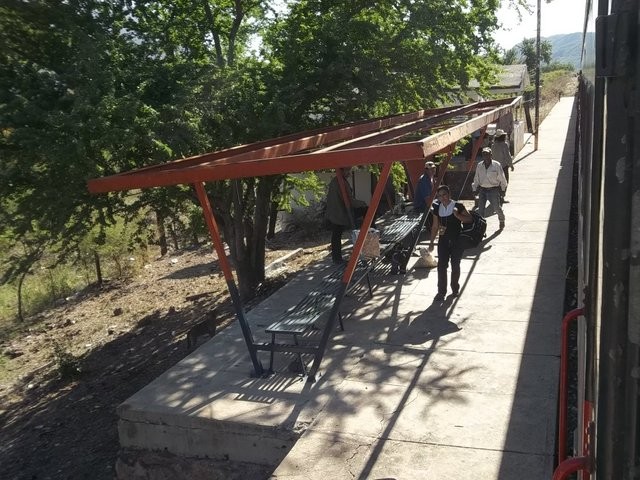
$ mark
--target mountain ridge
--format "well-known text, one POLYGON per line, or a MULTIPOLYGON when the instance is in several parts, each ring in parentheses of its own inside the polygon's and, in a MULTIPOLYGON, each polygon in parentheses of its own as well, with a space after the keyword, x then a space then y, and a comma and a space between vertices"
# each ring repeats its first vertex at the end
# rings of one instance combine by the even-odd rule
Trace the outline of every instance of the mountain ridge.
MULTIPOLYGON (((580 69, 581 56, 582 52, 582 32, 573 32, 575 33, 559 34, 540 38, 550 42, 552 47, 552 62, 565 63, 571 64, 576 70, 580 69)), ((587 33, 588 38, 594 35, 593 31, 587 33)), ((515 48, 522 42, 519 42, 511 48, 515 48)))

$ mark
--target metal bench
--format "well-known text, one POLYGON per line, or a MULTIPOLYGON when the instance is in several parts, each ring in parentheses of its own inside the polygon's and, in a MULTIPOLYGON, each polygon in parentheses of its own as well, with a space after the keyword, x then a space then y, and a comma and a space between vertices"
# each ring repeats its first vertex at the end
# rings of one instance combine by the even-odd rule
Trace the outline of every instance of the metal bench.
MULTIPOLYGON (((265 332, 271 335, 271 342, 263 347, 259 347, 260 350, 270 350, 270 362, 269 371, 273 372, 274 355, 276 351, 297 354, 303 374, 308 373, 301 354, 314 353, 318 347, 311 345, 301 345, 298 338, 312 328, 322 315, 331 310, 334 306, 345 266, 334 266, 324 277, 323 281, 312 291, 306 295, 293 307, 284 313, 275 321, 265 328, 265 332), (293 344, 276 343, 277 335, 288 335, 292 337, 293 344)), ((381 256, 374 259, 359 259, 347 293, 352 292, 366 278, 369 294, 372 295, 371 272, 378 274, 403 272, 416 243, 422 227, 422 216, 414 214, 393 218, 382 228, 381 239, 381 256), (391 255, 391 262, 384 263, 385 255, 391 255)), ((338 319, 341 330, 345 330, 341 315, 338 311, 338 319)))
MULTIPOLYGON (((273 371, 274 353, 278 351, 296 353, 303 371, 306 375, 306 367, 301 357, 302 353, 312 353, 314 348, 306 348, 300 345, 298 337, 311 329, 324 313, 329 312, 334 305, 344 270, 344 266, 333 266, 316 289, 307 294, 293 307, 281 315, 281 317, 266 327, 265 332, 271 335, 271 341, 269 345, 270 357, 270 366, 269 371, 273 371), (290 335, 294 341, 292 345, 276 344, 276 335, 290 335)), ((365 277, 369 267, 368 262, 358 261, 355 273, 359 276, 358 281, 365 277)), ((341 315, 338 311, 338 319, 341 330, 345 330, 341 315)), ((367 277, 369 290, 371 293, 371 286, 367 277)), ((352 282, 352 286, 356 285, 352 282)))
POLYGON ((391 261, 391 274, 404 273, 410 257, 417 244, 423 226, 423 219, 421 214, 405 214, 392 220, 389 224, 382 229, 381 240, 381 257, 390 257, 391 261))
MULTIPOLYGON (((274 356, 276 349, 276 335, 291 335, 295 346, 299 346, 298 336, 304 334, 308 330, 314 327, 315 322, 326 312, 332 308, 336 299, 335 293, 326 293, 314 291, 306 295, 297 305, 287 312, 278 320, 274 322, 264 330, 271 335, 270 364, 269 371, 273 371, 274 356)), ((301 356, 301 351, 296 351, 302 370, 306 375, 306 368, 301 356)), ((341 329, 344 330, 342 319, 338 312, 338 317, 341 329)), ((280 345, 278 351, 287 351, 284 345, 280 345)), ((298 350, 294 348, 290 351, 298 350)))

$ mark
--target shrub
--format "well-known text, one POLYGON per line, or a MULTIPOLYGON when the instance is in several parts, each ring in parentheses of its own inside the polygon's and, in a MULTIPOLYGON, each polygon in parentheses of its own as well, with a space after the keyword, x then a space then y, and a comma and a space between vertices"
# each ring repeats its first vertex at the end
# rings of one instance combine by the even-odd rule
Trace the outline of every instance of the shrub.
POLYGON ((67 380, 77 378, 81 373, 80 361, 78 357, 75 356, 64 348, 61 344, 55 342, 54 347, 54 353, 53 353, 59 375, 63 380, 67 380))

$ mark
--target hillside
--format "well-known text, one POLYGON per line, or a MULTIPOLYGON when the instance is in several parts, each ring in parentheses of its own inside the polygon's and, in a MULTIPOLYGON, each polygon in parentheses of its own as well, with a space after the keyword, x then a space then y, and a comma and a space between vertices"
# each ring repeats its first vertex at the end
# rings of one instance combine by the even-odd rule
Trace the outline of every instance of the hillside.
MULTIPOLYGON (((554 62, 569 63, 573 65, 576 70, 580 69, 582 38, 582 33, 577 32, 575 33, 558 35, 554 35, 546 38, 552 45, 552 58, 554 62)), ((592 32, 587 34, 589 38, 593 37, 594 33, 592 32)))
MULTIPOLYGON (((582 32, 574 32, 576 33, 554 35, 547 37, 543 37, 542 40, 546 40, 550 42, 552 46, 552 62, 567 63, 572 64, 577 72, 580 68, 581 54, 582 32)), ((591 32, 587 34, 590 41, 593 41, 593 37, 594 33, 591 32)), ((519 43, 512 48, 518 47, 519 43)))
MULTIPOLYGON (((107 282, 101 287, 88 288, 63 304, 54 306, 27 320, 21 333, 10 339, 0 338, 0 468, 3 479, 76 479, 113 480, 118 444, 116 407, 126 399, 189 354, 185 334, 209 311, 216 308, 220 330, 234 318, 226 283, 210 245, 195 249, 178 251, 151 261, 129 282, 107 282)), ((301 247, 305 250, 270 273, 268 279, 245 306, 248 311, 307 265, 327 256, 328 232, 323 230, 310 240, 299 234, 280 234, 270 241, 266 259, 269 264, 301 247)), ((199 344, 208 339, 207 335, 197 339, 199 344)))

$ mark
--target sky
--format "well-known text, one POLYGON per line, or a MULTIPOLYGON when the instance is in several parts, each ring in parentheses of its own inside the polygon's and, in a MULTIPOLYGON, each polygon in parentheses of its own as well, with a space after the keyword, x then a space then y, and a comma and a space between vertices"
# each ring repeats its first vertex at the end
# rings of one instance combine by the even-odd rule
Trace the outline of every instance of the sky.
MULTIPOLYGON (((546 3, 546 0, 541 0, 541 38, 559 34, 581 32, 583 28, 585 0, 554 0, 550 3, 546 3)), ((530 15, 524 14, 522 23, 518 23, 517 13, 503 5, 499 13, 499 19, 504 27, 495 33, 494 38, 502 48, 509 49, 526 38, 536 38, 537 18, 535 8, 536 0, 530 0, 534 5, 534 12, 530 15)), ((503 4, 509 3, 503 0, 503 4)))

